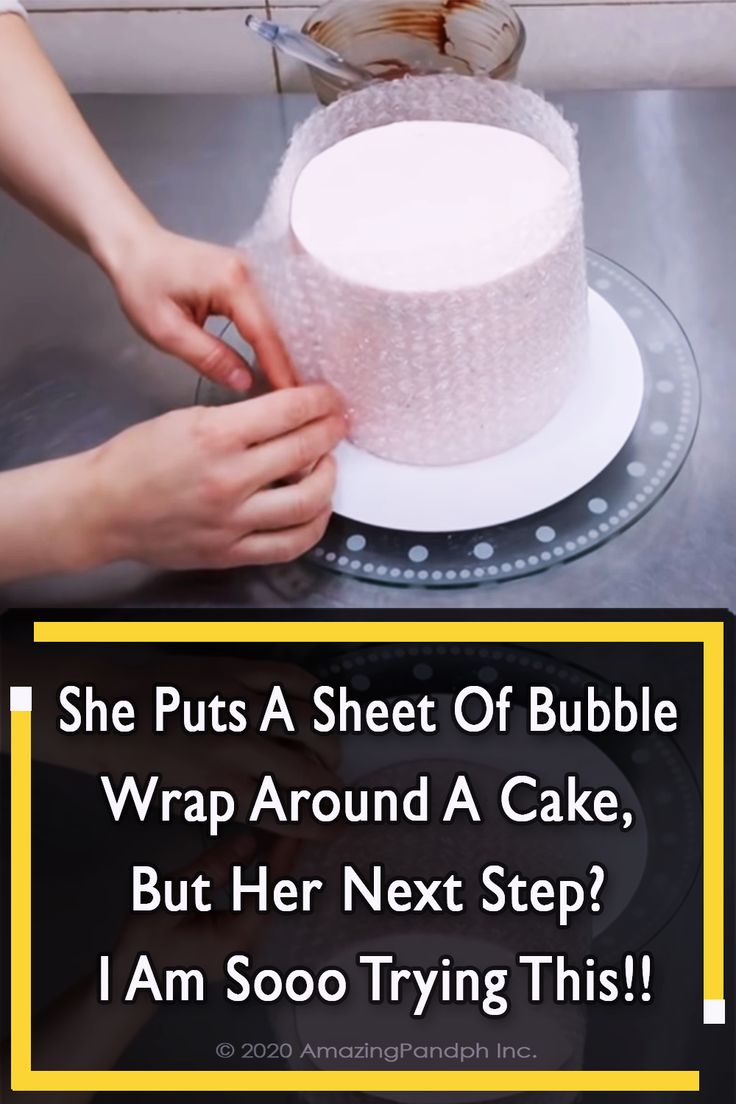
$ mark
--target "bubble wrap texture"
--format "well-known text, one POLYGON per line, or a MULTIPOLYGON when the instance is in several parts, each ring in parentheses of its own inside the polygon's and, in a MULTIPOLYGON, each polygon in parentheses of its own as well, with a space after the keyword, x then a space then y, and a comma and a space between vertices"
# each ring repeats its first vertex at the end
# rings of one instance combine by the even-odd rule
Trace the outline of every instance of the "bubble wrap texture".
POLYGON ((414 464, 446 464, 482 458, 509 448, 531 436, 553 416, 571 389, 587 351, 587 304, 578 155, 573 131, 556 109, 527 89, 484 78, 438 75, 375 83, 315 112, 295 131, 260 218, 244 244, 252 271, 302 380, 327 379, 344 394, 350 410, 353 442, 382 457, 414 464), (290 198, 301 170, 313 157, 341 139, 368 128, 408 119, 476 122, 513 129, 544 144, 569 171, 569 187, 549 219, 550 226, 564 228, 538 260, 487 284, 452 291, 412 293, 380 290, 350 283, 295 247, 290 228, 290 198))

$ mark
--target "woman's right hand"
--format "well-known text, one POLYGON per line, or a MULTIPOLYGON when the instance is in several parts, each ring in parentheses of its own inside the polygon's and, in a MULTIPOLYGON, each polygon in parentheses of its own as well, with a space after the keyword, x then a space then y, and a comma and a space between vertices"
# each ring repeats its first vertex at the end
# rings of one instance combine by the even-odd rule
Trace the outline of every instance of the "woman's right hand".
POLYGON ((320 540, 329 519, 336 467, 330 454, 345 434, 346 423, 339 395, 327 385, 317 384, 287 389, 222 407, 179 409, 128 429, 83 457, 87 491, 78 532, 77 567, 123 559, 136 560, 161 568, 223 568, 288 561, 300 556, 320 540))

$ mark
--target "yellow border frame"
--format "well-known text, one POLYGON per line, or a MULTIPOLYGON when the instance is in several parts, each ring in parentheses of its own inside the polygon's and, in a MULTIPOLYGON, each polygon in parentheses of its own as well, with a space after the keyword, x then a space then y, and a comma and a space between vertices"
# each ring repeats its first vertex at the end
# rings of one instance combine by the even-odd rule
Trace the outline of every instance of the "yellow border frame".
MULTIPOLYGON (((700 643, 703 647, 704 702, 703 825, 704 837, 703 954, 705 1022, 723 1022, 724 987, 724 625, 714 622, 619 621, 615 622, 413 621, 135 622, 42 622, 33 625, 36 643, 102 642, 387 642, 491 642, 516 643, 603 642, 700 643)), ((436 1091, 495 1092, 551 1091, 558 1092, 607 1091, 630 1092, 699 1091, 700 1074, 698 1070, 408 1071, 267 1071, 39 1071, 31 1067, 31 710, 14 710, 11 715, 11 1083, 14 1091, 149 1091, 299 1091, 327 1092, 436 1091)))

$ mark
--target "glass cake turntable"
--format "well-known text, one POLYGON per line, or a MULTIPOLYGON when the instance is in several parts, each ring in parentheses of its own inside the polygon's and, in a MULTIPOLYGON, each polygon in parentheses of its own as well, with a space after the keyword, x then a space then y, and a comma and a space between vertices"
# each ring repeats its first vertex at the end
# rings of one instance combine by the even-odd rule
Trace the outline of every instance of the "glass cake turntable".
MULTIPOLYGON (((587 250, 588 281, 591 292, 592 368, 550 424, 523 445, 485 461, 434 468, 389 463, 346 444, 338 450, 338 481, 333 518, 322 541, 307 557, 310 562, 330 571, 385 585, 420 587, 464 587, 522 577, 584 555, 640 520, 671 484, 688 455, 697 427, 700 402, 699 376, 693 352, 679 323, 658 296, 633 274, 607 258, 587 250)), ((232 394, 203 378, 197 387, 197 402, 214 405, 234 399, 232 394)), ((231 324, 222 336, 247 356, 250 352, 231 324)))

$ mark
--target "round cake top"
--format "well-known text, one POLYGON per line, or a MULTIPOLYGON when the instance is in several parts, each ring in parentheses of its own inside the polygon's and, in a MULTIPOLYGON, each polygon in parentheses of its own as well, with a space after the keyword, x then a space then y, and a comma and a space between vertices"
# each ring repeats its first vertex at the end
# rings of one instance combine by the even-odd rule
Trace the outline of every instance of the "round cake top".
POLYGON ((365 130, 345 138, 313 158, 299 174, 291 199, 291 229, 301 249, 344 279, 358 284, 392 291, 423 292, 454 289, 486 283, 537 259, 559 242, 571 222, 568 171, 544 145, 516 131, 481 124, 441 121, 404 121, 365 130))

